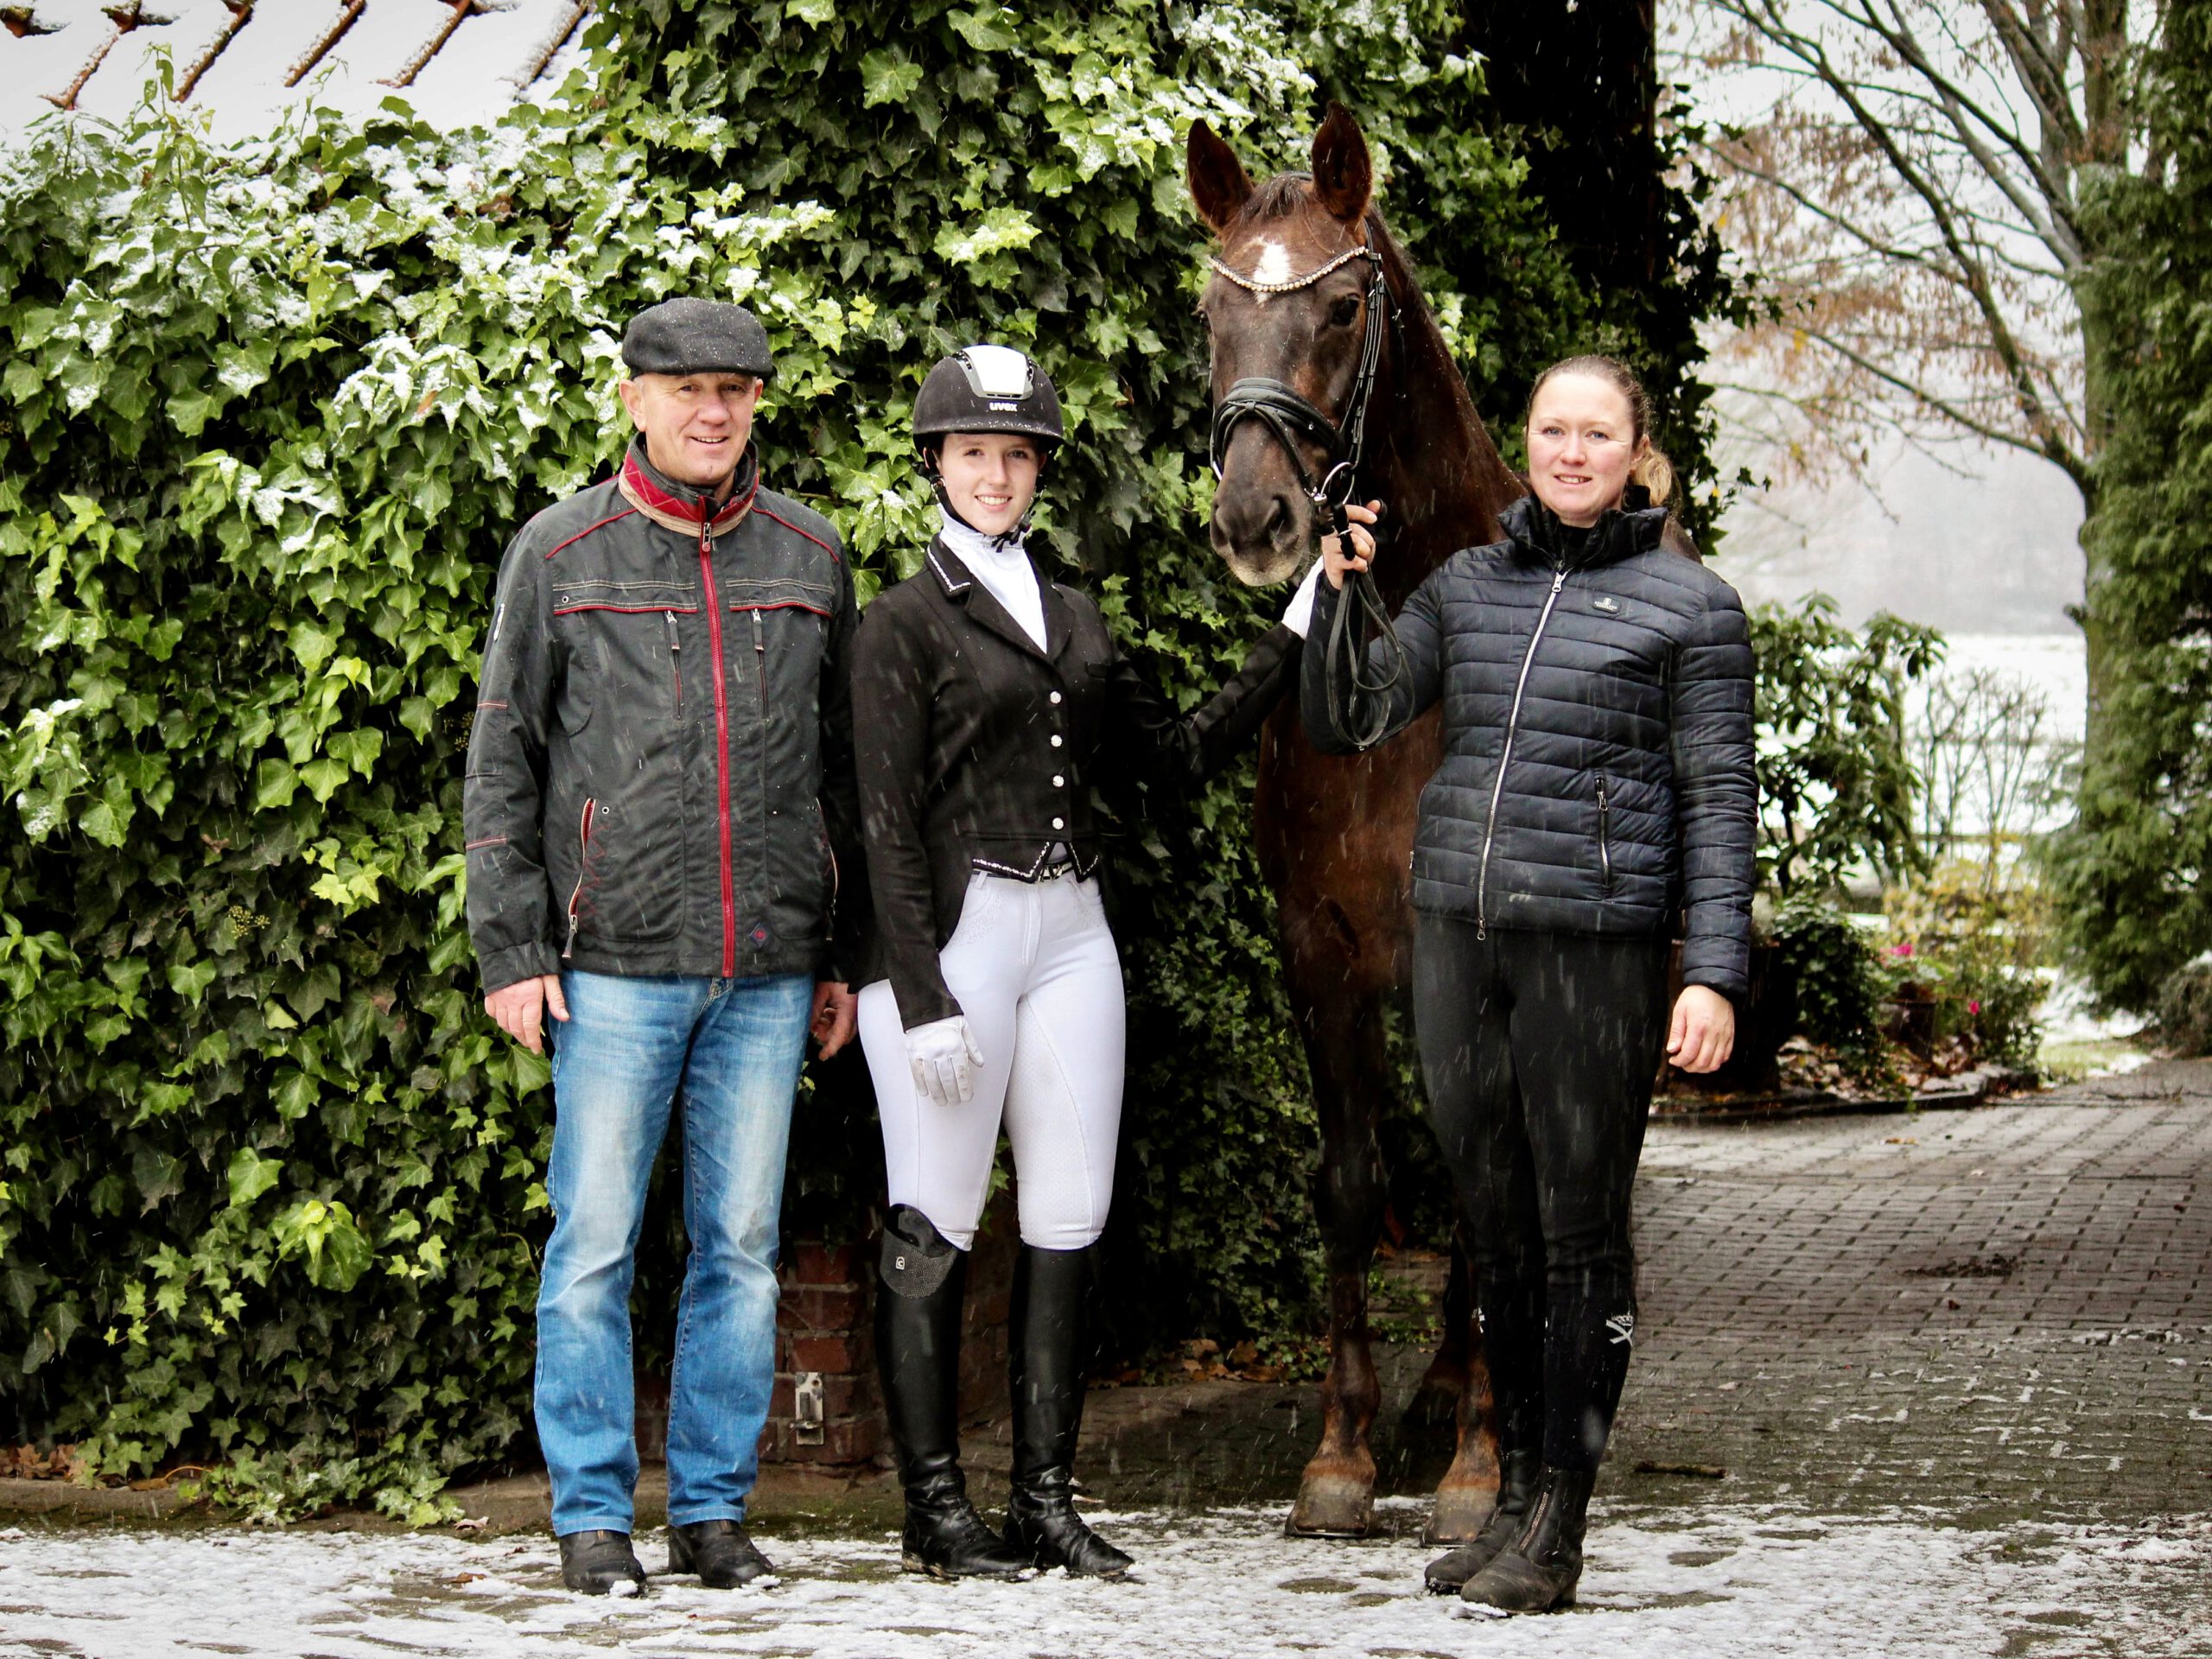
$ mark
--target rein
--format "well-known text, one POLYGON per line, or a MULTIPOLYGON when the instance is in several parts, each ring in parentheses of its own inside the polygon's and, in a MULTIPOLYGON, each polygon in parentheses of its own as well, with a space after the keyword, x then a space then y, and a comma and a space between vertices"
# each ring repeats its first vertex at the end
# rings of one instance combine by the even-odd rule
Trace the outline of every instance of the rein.
MULTIPOLYGON (((1250 292, 1264 296, 1299 291, 1358 258, 1371 262, 1361 358, 1341 424, 1288 384, 1262 376, 1235 381, 1217 405, 1210 435, 1210 460, 1218 480, 1235 429, 1246 419, 1257 420, 1268 430, 1288 457, 1317 515, 1326 513, 1344 551, 1351 550, 1347 512, 1363 452, 1368 410, 1381 359, 1385 329, 1395 318, 1382 260, 1373 247, 1361 244, 1297 278, 1267 283, 1237 271, 1216 257, 1207 260, 1211 270, 1250 292), (1328 455, 1327 469, 1317 479, 1306 460, 1300 442, 1319 446, 1328 455)), ((1331 722, 1360 750, 1379 742, 1389 728, 1391 693, 1405 673, 1404 654, 1370 571, 1351 573, 1325 645, 1324 680, 1331 722), (1364 673, 1371 635, 1382 672, 1372 679, 1364 673), (1353 725, 1352 704, 1375 699, 1372 715, 1353 725)))

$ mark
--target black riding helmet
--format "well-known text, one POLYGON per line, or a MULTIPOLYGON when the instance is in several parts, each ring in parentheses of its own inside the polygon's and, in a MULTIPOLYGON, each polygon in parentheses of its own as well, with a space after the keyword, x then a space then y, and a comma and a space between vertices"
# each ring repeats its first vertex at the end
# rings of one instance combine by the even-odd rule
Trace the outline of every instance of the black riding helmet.
POLYGON ((1065 428, 1056 390, 1048 376, 1021 352, 1010 347, 976 344, 939 361, 927 375, 915 401, 912 435, 932 472, 942 440, 953 432, 1026 435, 1052 447, 1065 440, 1065 428))

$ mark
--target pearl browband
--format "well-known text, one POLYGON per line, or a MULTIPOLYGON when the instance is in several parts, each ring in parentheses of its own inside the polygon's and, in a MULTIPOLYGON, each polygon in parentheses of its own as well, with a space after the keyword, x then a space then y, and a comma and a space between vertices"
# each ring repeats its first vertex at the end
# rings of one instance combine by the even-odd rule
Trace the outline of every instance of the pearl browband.
POLYGON ((1333 271, 1357 259, 1378 257, 1371 247, 1363 245, 1348 250, 1303 276, 1281 282, 1265 282, 1236 270, 1217 257, 1209 257, 1207 263, 1212 270, 1247 290, 1262 294, 1281 294, 1307 288, 1333 271))

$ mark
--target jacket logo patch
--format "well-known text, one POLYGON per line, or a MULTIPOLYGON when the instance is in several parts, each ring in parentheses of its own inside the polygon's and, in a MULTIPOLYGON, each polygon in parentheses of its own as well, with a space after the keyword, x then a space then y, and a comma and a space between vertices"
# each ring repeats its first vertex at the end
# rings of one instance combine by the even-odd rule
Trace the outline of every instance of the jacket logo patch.
POLYGON ((1620 609, 1619 601, 1608 595, 1600 595, 1593 600, 1592 604, 1595 609, 1610 613, 1618 613, 1620 609))

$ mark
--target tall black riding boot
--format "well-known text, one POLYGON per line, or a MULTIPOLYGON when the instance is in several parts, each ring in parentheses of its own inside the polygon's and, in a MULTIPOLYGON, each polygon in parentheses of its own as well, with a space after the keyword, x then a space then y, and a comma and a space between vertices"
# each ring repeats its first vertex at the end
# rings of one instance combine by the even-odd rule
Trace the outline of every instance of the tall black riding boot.
POLYGON ((1587 1507, 1596 1479, 1595 1471, 1543 1469, 1522 1527, 1510 1546, 1465 1584, 1461 1599, 1497 1613, 1542 1612, 1573 1606, 1581 1570, 1587 1507))
POLYGON ((1425 1576, 1427 1589, 1435 1593, 1456 1593, 1484 1567, 1507 1548, 1520 1532, 1534 1495, 1540 1469, 1541 1453, 1536 1447, 1507 1449, 1501 1455, 1500 1482, 1497 1504, 1491 1518, 1473 1540, 1446 1553, 1427 1567, 1425 1576))
POLYGON ((1009 1550, 977 1514, 969 1499, 957 1456, 958 1357, 966 1261, 917 1208, 896 1205, 886 1223, 876 1310, 876 1335, 881 1381, 906 1504, 901 1565, 939 1578, 1020 1576, 1030 1570, 1027 1559, 1009 1550))
POLYGON ((1024 1245, 1015 1268, 1008 1333, 1011 1389, 1014 1415, 1014 1465, 1004 1536, 1008 1548, 1040 1567, 1064 1567, 1071 1575, 1121 1578, 1134 1564, 1132 1558, 1098 1537, 1074 1511, 1072 1467, 1085 1389, 1085 1312, 1093 1249, 1055 1250, 1024 1245))

